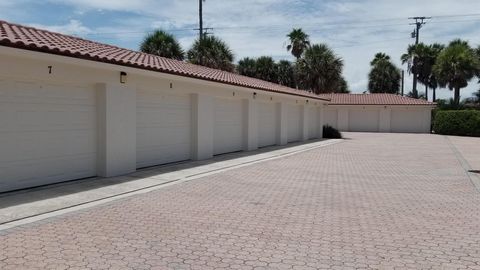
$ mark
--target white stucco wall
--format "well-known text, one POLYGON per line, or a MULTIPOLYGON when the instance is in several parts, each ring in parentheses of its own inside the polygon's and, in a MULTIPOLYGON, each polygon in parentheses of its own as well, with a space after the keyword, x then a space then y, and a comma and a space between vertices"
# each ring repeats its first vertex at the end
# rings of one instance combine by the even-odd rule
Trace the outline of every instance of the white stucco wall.
MULTIPOLYGON (((56 118, 58 125, 68 128, 62 121, 68 121, 69 117, 81 117, 76 123, 93 127, 89 131, 94 138, 83 145, 83 149, 92 148, 84 166, 75 171, 79 174, 63 174, 58 172, 62 170, 68 172, 69 168, 67 162, 51 167, 39 163, 34 179, 25 182, 25 186, 46 183, 46 178, 53 182, 91 176, 111 176, 124 174, 133 171, 142 164, 152 165, 156 162, 148 162, 149 156, 167 162, 176 160, 168 145, 161 142, 159 138, 165 134, 162 130, 188 130, 189 135, 176 141, 190 147, 190 154, 177 157, 195 160, 212 158, 216 147, 215 136, 220 137, 227 146, 222 147, 228 150, 229 139, 238 134, 215 134, 215 127, 219 128, 215 118, 216 110, 224 105, 223 99, 240 105, 240 126, 237 131, 241 139, 239 150, 254 150, 258 148, 259 140, 259 104, 271 104, 275 111, 271 121, 274 125, 273 141, 279 145, 287 144, 289 127, 294 126, 299 129, 297 133, 300 140, 308 140, 310 129, 309 112, 314 108, 320 114, 326 101, 312 100, 302 97, 263 91, 126 67, 41 53, 8 48, 0 46, 0 56, 2 60, 0 67, 0 83, 0 112, 4 112, 9 99, 1 95, 12 89, 9 85, 13 82, 20 82, 24 85, 35 85, 34 90, 25 92, 30 96, 16 98, 22 101, 42 98, 54 103, 61 98, 68 103, 75 103, 82 98, 83 93, 93 93, 93 107, 87 111, 76 116, 69 112, 72 108, 65 109, 62 117, 56 118), (151 146, 162 150, 162 155, 153 155, 138 148, 140 143, 145 147, 151 146), (300 115, 295 116, 297 123, 290 124, 288 110, 292 106, 296 108, 300 115), (63 85, 56 96, 45 96, 46 90, 52 90, 52 85, 63 85), (189 112, 190 129, 183 129, 177 125, 185 125, 185 112, 189 112), (127 72, 127 81, 124 85, 120 83, 120 71, 127 72), (138 164, 139 153, 147 160, 138 164), (69 91, 77 88, 88 89, 83 92, 69 91), (163 110, 156 110, 154 106, 163 106, 163 110), (155 130, 156 135, 147 130, 155 130), (58 177, 48 177, 57 173, 58 177)), ((1 163, 5 168, 0 174, 0 192, 10 189, 5 183, 19 180, 20 171, 29 169, 26 162, 18 159, 13 167, 8 163, 1 163)), ((18 135, 9 123, 16 120, 3 114, 0 117, 0 147, 18 144, 19 140, 18 135)), ((6 161, 10 156, 31 155, 20 148, 0 150, 0 161, 6 161)), ((47 112, 39 112, 29 121, 39 126, 47 126, 52 120, 47 112)), ((67 133, 73 137, 56 137, 58 145, 65 145, 65 151, 69 151, 67 147, 76 133, 72 127, 67 133)), ((49 150, 49 142, 42 145, 31 142, 39 158, 49 150)), ((61 134, 55 130, 50 130, 46 137, 61 134)), ((323 115, 318 116, 321 127, 323 115)))
POLYGON ((417 105, 413 106, 397 105, 334 105, 330 104, 323 106, 325 119, 325 123, 342 131, 385 132, 414 133, 429 133, 431 122, 431 111, 434 106, 421 106, 417 105))

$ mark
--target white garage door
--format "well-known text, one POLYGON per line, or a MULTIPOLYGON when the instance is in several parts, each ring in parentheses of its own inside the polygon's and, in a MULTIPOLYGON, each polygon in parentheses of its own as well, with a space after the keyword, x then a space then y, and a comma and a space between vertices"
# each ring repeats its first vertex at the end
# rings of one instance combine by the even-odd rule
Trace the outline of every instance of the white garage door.
POLYGON ((0 192, 64 181, 89 177, 96 175, 96 143, 97 139, 96 126, 96 94, 93 86, 87 86, 57 85, 0 79, 0 192))
POLYGON ((394 132, 417 133, 430 132, 424 128, 424 111, 418 110, 393 109, 391 112, 391 131, 394 132))
POLYGON ((309 115, 308 120, 309 118, 309 139, 313 139, 318 138, 319 130, 319 112, 318 107, 310 107, 308 111, 309 115))
POLYGON ((349 131, 358 132, 379 132, 379 110, 372 110, 364 109, 362 110, 349 110, 349 131))
POLYGON ((288 142, 294 142, 301 141, 302 139, 302 129, 301 131, 302 125, 302 117, 303 109, 301 106, 297 105, 287 105, 287 134, 288 142))
POLYGON ((258 103, 258 143, 259 147, 271 146, 276 144, 276 136, 277 118, 276 107, 274 103, 258 103))
POLYGON ((214 103, 214 134, 213 138, 214 148, 214 155, 239 151, 243 150, 243 140, 244 136, 243 131, 243 106, 241 100, 215 98, 214 103))
POLYGON ((137 168, 182 161, 190 159, 191 155, 191 103, 189 95, 178 95, 154 89, 139 89, 137 92, 137 168))
POLYGON ((337 129, 337 119, 338 117, 337 110, 333 109, 324 110, 324 124, 332 127, 337 129))

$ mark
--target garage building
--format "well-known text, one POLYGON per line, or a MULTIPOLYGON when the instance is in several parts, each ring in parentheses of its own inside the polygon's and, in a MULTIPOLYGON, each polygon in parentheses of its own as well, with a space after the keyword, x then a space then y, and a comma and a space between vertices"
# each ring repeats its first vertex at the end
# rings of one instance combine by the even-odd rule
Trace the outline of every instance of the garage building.
POLYGON ((0 192, 95 176, 109 177, 130 173, 139 168, 188 160, 208 159, 215 155, 233 152, 254 150, 261 147, 322 138, 323 109, 328 100, 320 96, 260 80, 138 52, 25 26, 0 21, 0 192))
POLYGON ((416 99, 393 94, 337 94, 322 94, 321 96, 331 100, 329 104, 324 104, 324 123, 329 125, 342 131, 361 132, 387 132, 410 133, 430 133, 431 125, 431 111, 435 108, 436 104, 422 99, 416 99))

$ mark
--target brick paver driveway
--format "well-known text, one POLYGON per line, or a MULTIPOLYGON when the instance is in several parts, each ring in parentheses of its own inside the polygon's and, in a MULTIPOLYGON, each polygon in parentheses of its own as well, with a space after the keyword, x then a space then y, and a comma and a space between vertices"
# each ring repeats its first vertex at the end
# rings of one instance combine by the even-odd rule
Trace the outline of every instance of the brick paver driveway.
POLYGON ((480 196, 462 166, 458 153, 446 137, 430 135, 370 134, 348 134, 353 138, 338 144, 225 172, 92 208, 6 231, 0 232, 0 269, 75 269, 217 269, 363 269, 480 269, 480 196))

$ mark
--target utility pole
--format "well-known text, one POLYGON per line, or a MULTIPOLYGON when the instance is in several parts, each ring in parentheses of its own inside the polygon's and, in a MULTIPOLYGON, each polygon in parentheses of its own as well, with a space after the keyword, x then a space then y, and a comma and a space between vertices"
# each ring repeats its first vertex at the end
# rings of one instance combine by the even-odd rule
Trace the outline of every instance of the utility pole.
POLYGON ((402 68, 401 75, 401 96, 404 96, 404 71, 402 68))
MULTIPOLYGON (((416 21, 414 23, 410 23, 410 25, 415 25, 416 29, 412 32, 412 38, 416 38, 415 45, 418 45, 419 41, 419 32, 421 28, 426 22, 426 20, 431 19, 431 17, 427 17, 421 16, 423 17, 410 17, 407 19, 414 20, 416 21)), ((414 74, 413 83, 413 88, 412 90, 414 98, 418 98, 417 84, 417 80, 416 67, 417 61, 415 57, 413 60, 413 65, 412 69, 416 72, 412 73, 414 74)))
POLYGON ((203 1, 206 1, 204 0, 199 0, 199 39, 200 41, 203 37, 203 1))

